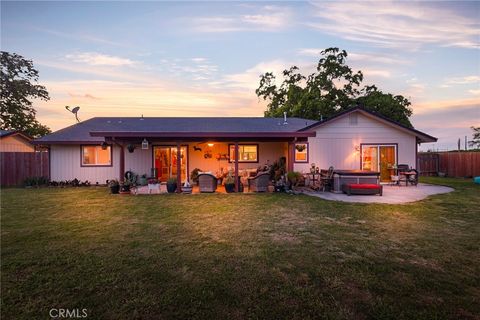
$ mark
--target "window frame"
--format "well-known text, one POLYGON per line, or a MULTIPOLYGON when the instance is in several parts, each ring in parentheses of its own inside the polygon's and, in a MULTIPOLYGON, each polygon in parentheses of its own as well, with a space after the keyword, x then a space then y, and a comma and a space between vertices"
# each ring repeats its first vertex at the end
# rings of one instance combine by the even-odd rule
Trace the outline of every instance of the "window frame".
POLYGON ((113 145, 109 144, 106 146, 110 147, 110 164, 84 164, 84 147, 90 147, 101 148, 101 145, 88 145, 82 144, 84 145, 80 145, 80 166, 83 167, 112 167, 113 165, 113 145))
POLYGON ((294 150, 293 157, 294 163, 309 163, 309 145, 308 141, 306 142, 298 142, 294 143, 294 147, 293 145, 294 150), (306 160, 297 160, 296 157, 297 150, 296 147, 298 145, 306 145, 306 160))
MULTIPOLYGON (((241 143, 238 144, 239 150, 239 157, 240 155, 240 147, 243 146, 255 146, 256 148, 256 152, 257 156, 255 161, 243 160, 238 159, 238 163, 259 163, 260 154, 259 153, 259 144, 257 143, 245 143, 239 144, 241 143)), ((232 145, 234 148, 235 144, 228 144, 228 151, 229 159, 229 163, 233 163, 236 161, 231 159, 233 158, 230 153, 230 152, 232 145)))

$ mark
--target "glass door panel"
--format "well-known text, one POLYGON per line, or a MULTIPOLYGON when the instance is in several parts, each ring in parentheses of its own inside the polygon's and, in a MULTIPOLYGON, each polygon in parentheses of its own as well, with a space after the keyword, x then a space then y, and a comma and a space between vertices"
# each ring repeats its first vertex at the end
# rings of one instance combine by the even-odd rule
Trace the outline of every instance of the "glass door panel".
MULTIPOLYGON (((162 182, 166 182, 169 177, 176 177, 177 173, 177 148, 168 146, 154 146, 154 166, 157 170, 157 178, 162 182)), ((187 146, 182 146, 180 150, 181 154, 181 176, 182 182, 186 181, 187 175, 187 146)))
POLYGON ((372 171, 378 171, 378 146, 364 146, 362 149, 362 168, 363 170, 372 171))
POLYGON ((379 147, 380 151, 379 153, 380 157, 380 179, 382 182, 385 181, 391 181, 391 175, 393 175, 394 174, 393 169, 396 163, 396 159, 395 148, 394 146, 381 146, 379 147))
POLYGON ((395 167, 397 161, 396 156, 396 146, 388 145, 362 145, 362 169, 369 171, 376 171, 380 172, 380 182, 386 182, 391 181, 391 175, 394 174, 393 168, 395 167))

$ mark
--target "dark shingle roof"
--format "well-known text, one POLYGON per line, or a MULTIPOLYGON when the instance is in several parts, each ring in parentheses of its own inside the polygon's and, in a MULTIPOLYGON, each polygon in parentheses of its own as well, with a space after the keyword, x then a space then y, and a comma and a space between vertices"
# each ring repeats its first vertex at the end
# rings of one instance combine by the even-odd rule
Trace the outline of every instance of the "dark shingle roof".
POLYGON ((14 133, 14 131, 8 130, 0 130, 0 137, 7 136, 13 133, 14 133))
POLYGON ((207 117, 203 118, 195 117, 151 117, 147 118, 117 117, 96 117, 60 130, 36 140, 37 143, 61 142, 100 142, 104 140, 104 137, 92 137, 89 132, 130 132, 149 133, 153 132, 162 133, 186 133, 190 132, 195 133, 244 133, 291 132, 295 132, 314 123, 316 121, 297 118, 288 118, 285 126, 282 118, 240 117, 207 117))

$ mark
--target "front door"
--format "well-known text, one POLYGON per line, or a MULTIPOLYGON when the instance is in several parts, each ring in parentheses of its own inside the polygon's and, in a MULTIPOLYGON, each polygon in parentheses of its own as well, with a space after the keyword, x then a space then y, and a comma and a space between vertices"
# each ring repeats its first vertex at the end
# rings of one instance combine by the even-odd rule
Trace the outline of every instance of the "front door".
POLYGON ((394 173, 394 169, 393 169, 396 165, 397 160, 396 157, 396 145, 362 145, 362 170, 372 171, 376 171, 380 172, 380 182, 386 182, 391 181, 391 177, 394 173))
MULTIPOLYGON (((153 146, 154 158, 154 166, 157 170, 157 178, 162 182, 166 182, 169 177, 177 177, 177 147, 169 146, 153 146)), ((181 156, 180 162, 181 164, 181 178, 183 184, 187 179, 187 146, 182 146, 180 150, 181 156)))

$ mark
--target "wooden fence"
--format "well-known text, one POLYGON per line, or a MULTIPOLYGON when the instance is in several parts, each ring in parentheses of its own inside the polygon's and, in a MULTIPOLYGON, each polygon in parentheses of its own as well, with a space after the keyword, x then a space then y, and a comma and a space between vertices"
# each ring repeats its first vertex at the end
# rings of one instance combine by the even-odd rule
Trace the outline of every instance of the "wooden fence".
POLYGON ((436 175, 440 172, 445 174, 450 177, 469 177, 480 176, 480 152, 446 152, 432 153, 428 152, 426 153, 419 153, 417 158, 418 162, 418 167, 421 175, 436 175))
POLYGON ((0 152, 0 186, 16 186, 21 185, 26 178, 31 177, 50 177, 49 168, 49 156, 48 152, 0 152))

